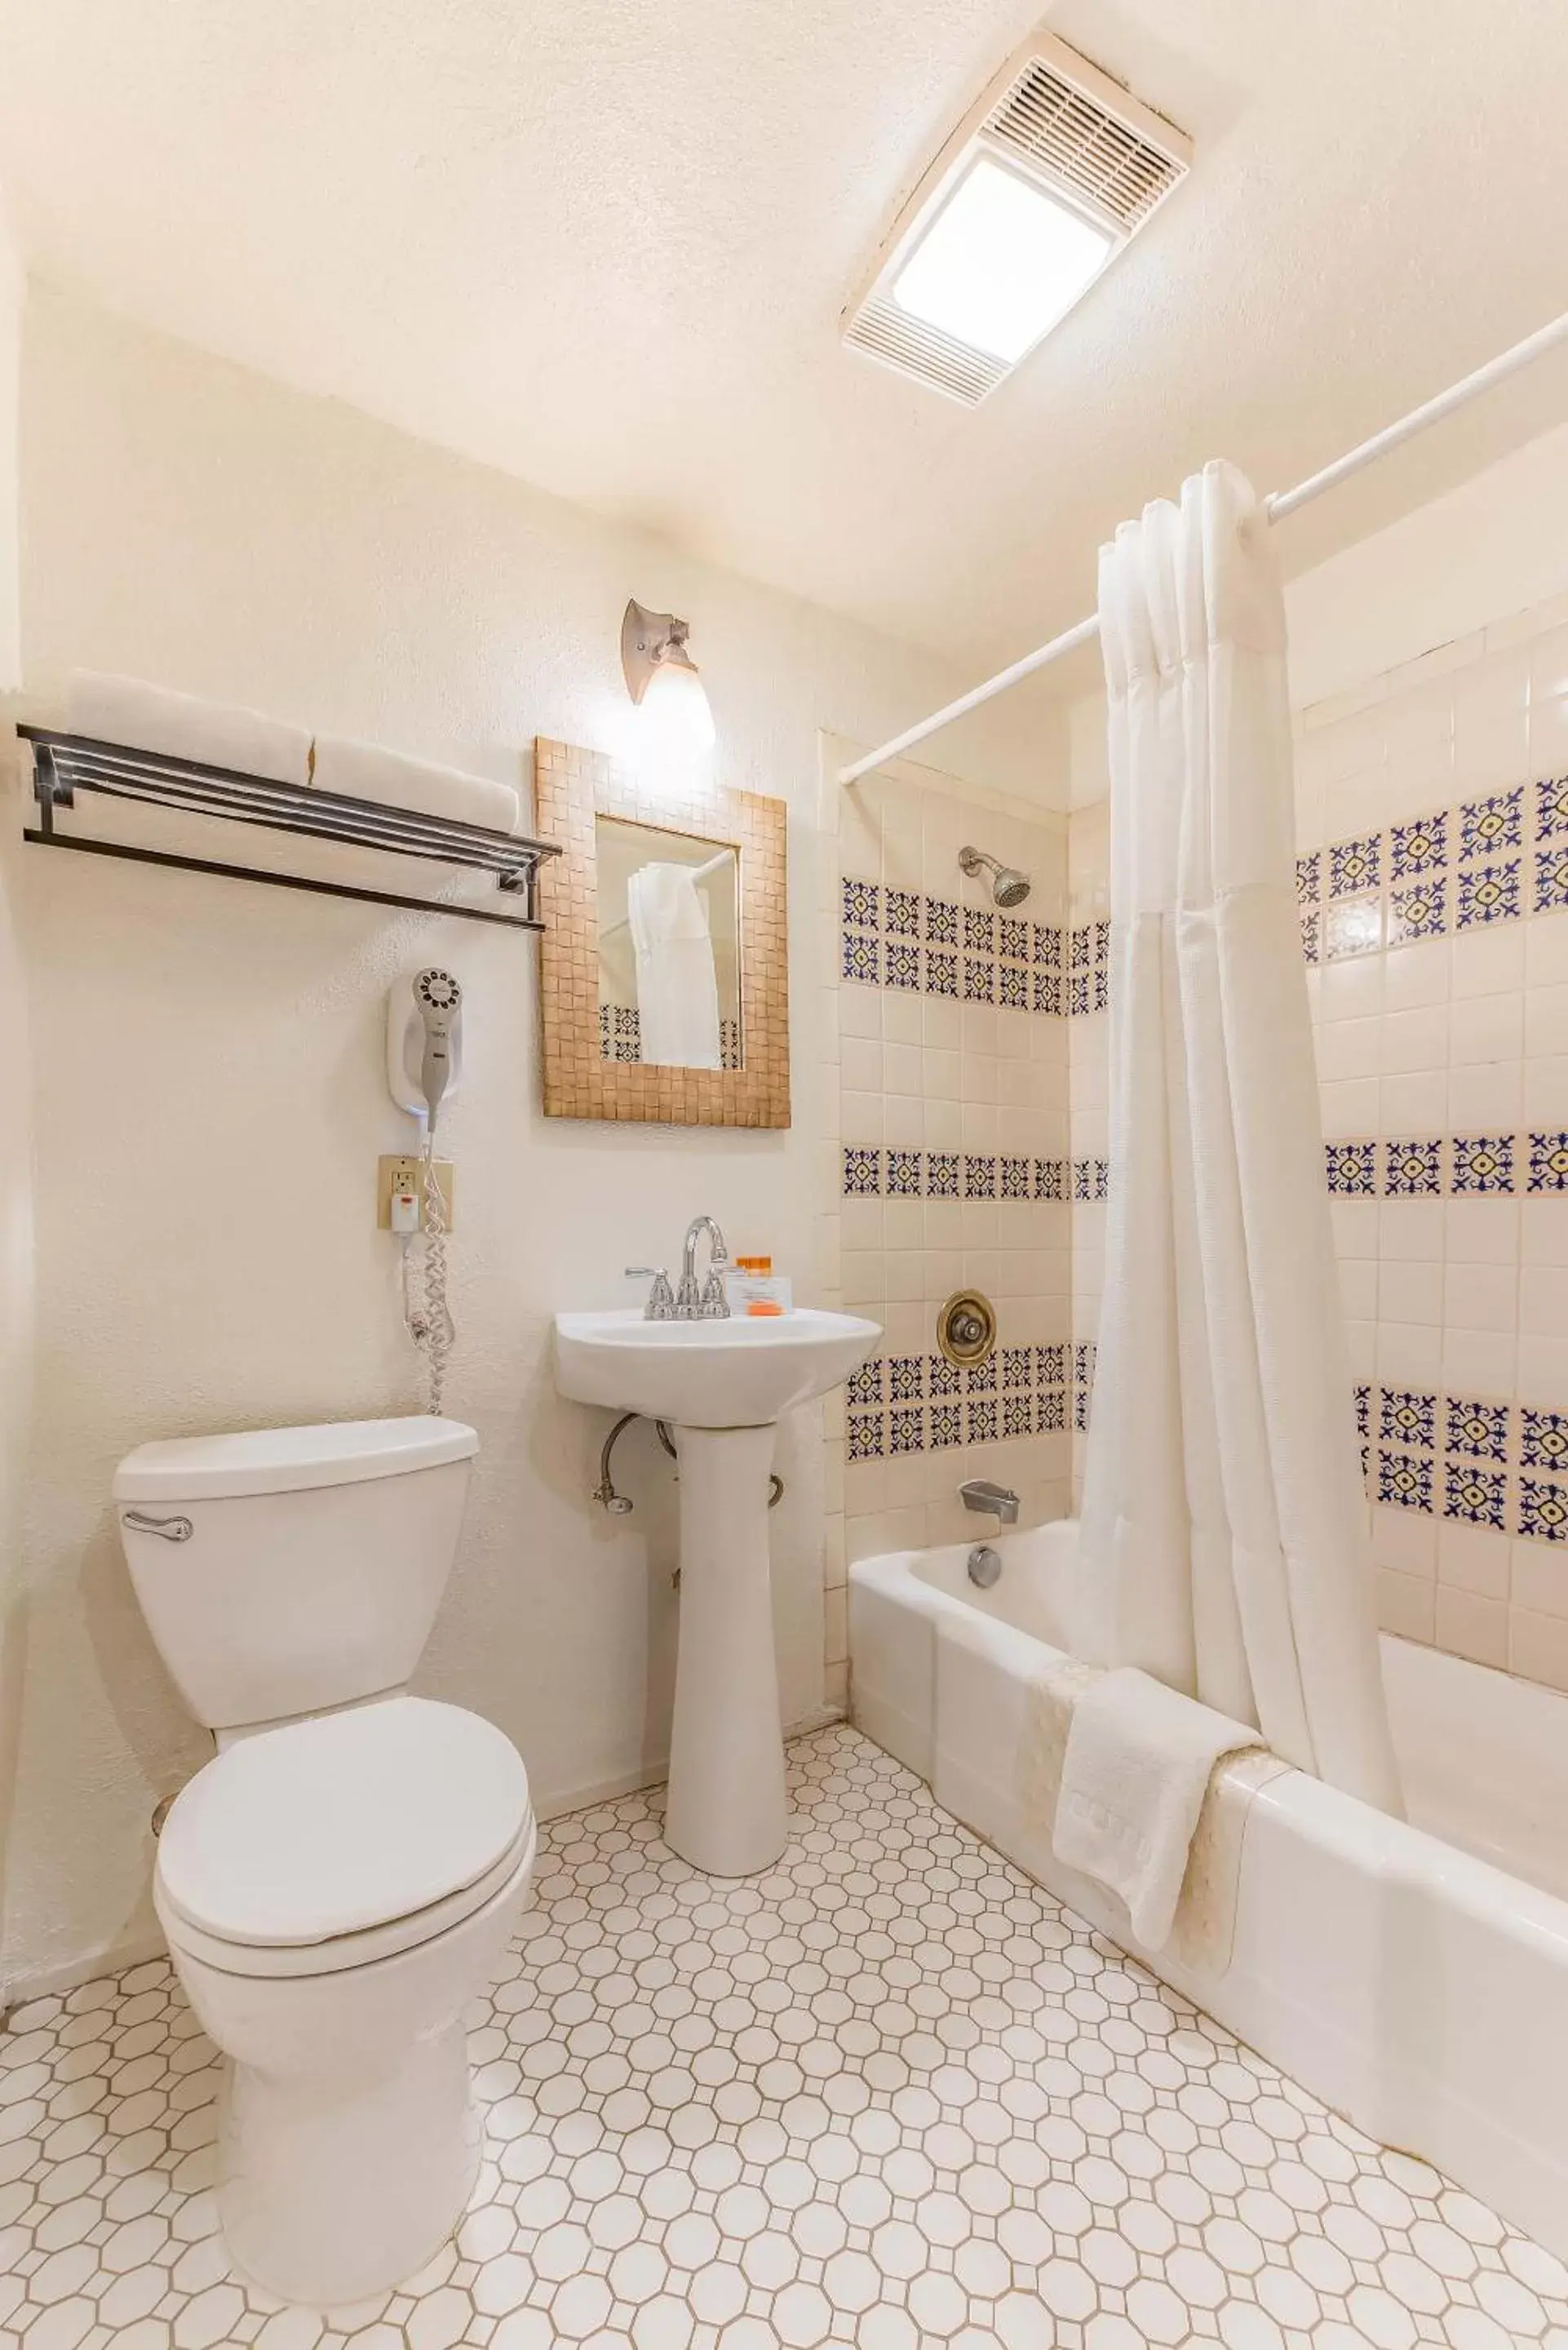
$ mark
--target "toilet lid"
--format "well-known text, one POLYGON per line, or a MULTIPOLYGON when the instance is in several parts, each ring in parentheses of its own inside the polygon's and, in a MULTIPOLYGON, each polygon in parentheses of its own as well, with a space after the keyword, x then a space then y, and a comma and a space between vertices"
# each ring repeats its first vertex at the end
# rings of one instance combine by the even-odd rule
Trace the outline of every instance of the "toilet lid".
POLYGON ((200 1929, 223 1940, 259 1947, 306 1946, 361 1930, 429 1907, 486 1876, 516 1843, 531 1814, 525 1769, 510 1739, 483 1717, 452 1705, 401 1696, 241 1738, 203 1768, 176 1797, 159 1841, 159 1877, 174 1908, 200 1929))

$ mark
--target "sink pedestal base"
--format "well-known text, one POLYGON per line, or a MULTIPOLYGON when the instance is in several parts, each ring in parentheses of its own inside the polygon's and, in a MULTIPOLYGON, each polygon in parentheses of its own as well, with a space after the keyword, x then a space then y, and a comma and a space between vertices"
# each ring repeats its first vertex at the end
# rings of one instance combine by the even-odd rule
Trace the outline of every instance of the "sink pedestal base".
POLYGON ((784 1762, 775 1665, 769 1565, 768 1493, 776 1430, 771 1426, 722 1430, 678 1427, 680 1545, 679 1643, 665 1839, 673 1850, 704 1872, 723 1877, 753 1875, 777 1863, 788 1836, 784 1762))

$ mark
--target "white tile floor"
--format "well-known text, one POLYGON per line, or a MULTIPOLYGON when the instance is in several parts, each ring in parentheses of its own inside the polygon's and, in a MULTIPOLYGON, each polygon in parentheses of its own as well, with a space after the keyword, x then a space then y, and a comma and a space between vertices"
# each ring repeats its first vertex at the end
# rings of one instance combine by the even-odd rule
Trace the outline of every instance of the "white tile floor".
POLYGON ((1568 2272, 1418 2161, 1382 2151, 1161 1988, 937 1809, 918 1780, 849 1730, 827 1730, 793 1749, 794 1841, 777 1873, 741 1885, 702 1879, 659 1841, 659 1795, 631 1797, 552 1826, 512 1972, 478 2015, 472 2046, 489 2126, 488 2158, 460 2239, 402 2292, 351 2311, 291 2312, 230 2280, 210 2198, 212 2054, 161 1963, 20 2010, 0 2042, 0 2344, 4 2350, 192 2350, 256 2342, 268 2350, 448 2350, 461 2343, 521 2350, 573 2341, 616 2350, 764 2350, 830 2343, 867 2350, 1118 2350, 1220 2341, 1231 2350, 1404 2350, 1419 2342, 1485 2350, 1536 2340, 1568 2350, 1568 2272))

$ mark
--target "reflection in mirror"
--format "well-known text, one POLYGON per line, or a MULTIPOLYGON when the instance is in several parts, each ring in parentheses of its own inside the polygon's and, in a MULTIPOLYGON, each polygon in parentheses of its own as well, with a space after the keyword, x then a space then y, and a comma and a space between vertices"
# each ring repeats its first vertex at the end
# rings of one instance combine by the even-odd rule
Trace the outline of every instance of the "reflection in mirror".
POLYGON ((739 857, 733 845, 600 815, 595 818, 600 1053, 605 1059, 711 1069, 742 1067, 739 972, 739 857))

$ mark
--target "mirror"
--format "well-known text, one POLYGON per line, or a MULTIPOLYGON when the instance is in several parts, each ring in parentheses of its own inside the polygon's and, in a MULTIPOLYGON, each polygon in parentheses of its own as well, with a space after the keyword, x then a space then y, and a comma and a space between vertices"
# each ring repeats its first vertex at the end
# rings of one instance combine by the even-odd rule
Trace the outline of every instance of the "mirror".
POLYGON ((661 775, 656 786, 641 772, 597 752, 540 737, 535 744, 536 824, 561 848, 539 874, 541 1079, 545 1116, 688 1126, 786 1128, 791 1120, 786 806, 783 799, 661 775))
POLYGON ((740 977, 739 858, 732 843, 601 814, 596 816, 598 1025, 601 1057, 610 1062, 736 1071, 743 1066, 740 977))

